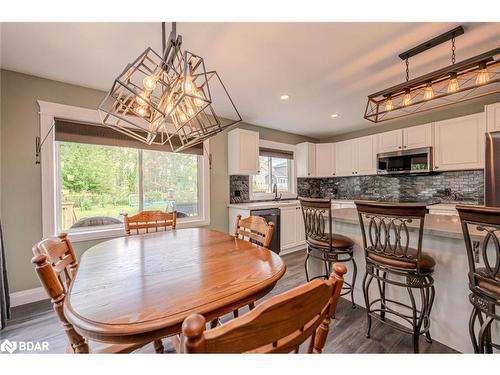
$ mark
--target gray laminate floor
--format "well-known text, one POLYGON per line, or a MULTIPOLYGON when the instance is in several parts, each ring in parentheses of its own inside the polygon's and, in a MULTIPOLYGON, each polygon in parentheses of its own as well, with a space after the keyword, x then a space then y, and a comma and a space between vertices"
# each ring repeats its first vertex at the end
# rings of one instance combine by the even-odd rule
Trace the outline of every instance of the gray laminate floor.
MULTIPOLYGON (((376 321, 373 322, 372 335, 370 339, 365 338, 365 327, 366 318, 364 309, 359 306, 354 310, 347 300, 341 299, 337 308, 336 318, 332 324, 325 348, 324 353, 413 353, 411 337, 376 321)), ((0 339, 4 339, 28 341, 49 341, 50 353, 64 353, 67 342, 63 329, 56 317, 48 300, 12 308, 12 318, 5 329, 0 332, 0 339)), ((286 273, 267 298, 304 283, 305 279, 303 264, 304 255, 302 251, 283 256, 287 266, 286 273)), ((420 343, 420 351, 424 353, 454 353, 454 350, 436 341, 429 345, 422 337, 420 343)), ((143 353, 154 353, 152 343, 137 351, 143 353)), ((172 348, 168 340, 165 340, 166 352, 173 352, 172 348)))

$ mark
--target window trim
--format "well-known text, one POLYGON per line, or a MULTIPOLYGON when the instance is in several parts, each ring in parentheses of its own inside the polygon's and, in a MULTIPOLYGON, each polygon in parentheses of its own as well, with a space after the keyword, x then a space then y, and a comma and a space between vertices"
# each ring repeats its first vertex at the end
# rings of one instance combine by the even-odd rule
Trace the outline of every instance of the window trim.
MULTIPOLYGON (((295 145, 271 141, 264 140, 260 139, 259 142, 259 147, 287 151, 293 151, 293 156, 291 169, 290 184, 290 192, 286 193, 282 193, 282 199, 297 198, 296 187, 296 149, 295 145)), ((249 200, 271 200, 275 197, 273 193, 254 193, 252 189, 253 185, 253 176, 250 176, 249 181, 249 200)))
MULTIPOLYGON (((57 157, 58 150, 53 125, 56 117, 76 121, 92 123, 101 123, 100 117, 97 110, 38 100, 40 120, 40 131, 41 139, 47 137, 42 149, 40 161, 41 167, 42 226, 42 236, 45 238, 56 235, 58 219, 59 196, 58 191, 59 183, 58 179, 59 175, 57 157)), ((201 166, 198 170, 201 186, 198 193, 201 200, 199 217, 193 220, 185 219, 179 219, 176 227, 181 228, 206 226, 210 224, 210 180, 209 157, 210 151, 208 139, 204 144, 204 152, 202 159, 201 166)), ((120 237, 124 235, 124 228, 101 229, 69 233, 69 238, 74 242, 120 237)))

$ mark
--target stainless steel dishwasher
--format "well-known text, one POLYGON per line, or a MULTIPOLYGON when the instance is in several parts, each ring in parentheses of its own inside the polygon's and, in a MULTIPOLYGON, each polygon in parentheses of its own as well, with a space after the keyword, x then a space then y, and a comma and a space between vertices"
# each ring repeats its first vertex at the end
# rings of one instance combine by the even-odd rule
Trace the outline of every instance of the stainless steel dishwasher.
POLYGON ((267 209, 251 210, 250 213, 253 216, 259 216, 264 218, 268 222, 274 223, 274 229, 272 238, 269 247, 269 249, 277 254, 281 253, 280 252, 280 208, 273 208, 271 209, 267 209))

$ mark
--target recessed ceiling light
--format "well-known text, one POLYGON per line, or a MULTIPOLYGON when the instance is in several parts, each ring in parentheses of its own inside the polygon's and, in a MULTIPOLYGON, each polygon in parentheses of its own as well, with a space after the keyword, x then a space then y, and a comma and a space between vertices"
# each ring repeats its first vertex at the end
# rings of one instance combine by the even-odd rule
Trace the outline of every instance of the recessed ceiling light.
POLYGON ((339 117, 339 114, 337 113, 335 113, 331 115, 331 118, 335 118, 339 117))
POLYGON ((288 100, 289 99, 289 95, 283 94, 285 95, 281 95, 280 98, 282 100, 288 100))

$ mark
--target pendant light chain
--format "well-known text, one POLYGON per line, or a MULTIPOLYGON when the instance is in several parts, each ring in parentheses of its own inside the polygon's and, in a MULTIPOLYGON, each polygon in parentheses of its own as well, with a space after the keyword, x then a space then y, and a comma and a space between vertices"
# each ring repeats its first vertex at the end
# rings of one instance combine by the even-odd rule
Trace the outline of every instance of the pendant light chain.
POLYGON ((455 52, 456 48, 455 43, 455 36, 453 36, 452 41, 452 64, 455 64, 455 52))
POLYGON ((406 80, 408 83, 409 79, 409 60, 408 55, 405 60, 406 68, 406 80))

